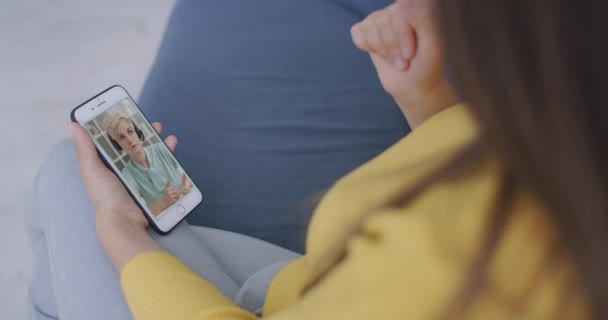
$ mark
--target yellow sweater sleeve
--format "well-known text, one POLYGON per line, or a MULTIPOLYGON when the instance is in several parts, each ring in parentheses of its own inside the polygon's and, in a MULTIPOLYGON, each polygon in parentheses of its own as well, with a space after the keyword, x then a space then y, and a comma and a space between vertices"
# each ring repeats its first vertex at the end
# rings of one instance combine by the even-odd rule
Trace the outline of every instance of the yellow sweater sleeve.
POLYGON ((121 284, 127 302, 135 319, 153 320, 157 319, 190 320, 213 320, 217 319, 228 320, 245 320, 256 319, 255 315, 237 306, 210 283, 200 277, 175 257, 165 252, 149 252, 137 256, 127 263, 121 273, 121 284))

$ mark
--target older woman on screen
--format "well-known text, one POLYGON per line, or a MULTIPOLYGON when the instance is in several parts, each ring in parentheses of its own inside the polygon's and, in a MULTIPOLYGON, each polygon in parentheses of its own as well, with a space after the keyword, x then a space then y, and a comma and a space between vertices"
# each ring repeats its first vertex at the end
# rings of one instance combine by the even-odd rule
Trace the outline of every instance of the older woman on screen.
POLYGON ((105 123, 105 127, 114 146, 120 151, 124 151, 130 158, 123 169, 122 174, 155 215, 159 214, 178 200, 181 195, 187 194, 192 186, 186 175, 180 172, 175 162, 167 149, 160 143, 144 147, 143 143, 144 139, 143 133, 128 117, 121 115, 109 117, 105 123))

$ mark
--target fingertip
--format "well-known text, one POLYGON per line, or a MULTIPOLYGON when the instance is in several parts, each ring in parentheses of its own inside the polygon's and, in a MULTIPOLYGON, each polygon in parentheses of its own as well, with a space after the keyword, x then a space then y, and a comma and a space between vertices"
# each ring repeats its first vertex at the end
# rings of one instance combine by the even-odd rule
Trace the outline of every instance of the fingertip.
POLYGON ((68 130, 70 133, 76 150, 79 157, 80 157, 80 149, 81 149, 78 136, 77 128, 75 123, 73 122, 68 122, 67 125, 68 130))
POLYGON ((407 45, 403 45, 402 48, 402 53, 405 59, 407 59, 411 58, 412 51, 410 47, 407 45))
POLYGON ((76 138, 83 133, 81 132, 85 130, 84 129, 79 123, 75 122, 68 122, 67 125, 67 127, 73 138, 76 138))
POLYGON ((102 164, 97 154, 96 148, 89 134, 79 123, 73 122, 68 123, 68 128, 72 135, 77 156, 80 164, 81 172, 85 172, 84 176, 88 176, 90 172, 94 172, 96 167, 101 166, 102 164))
POLYGON ((174 151, 178 143, 178 140, 176 136, 172 135, 171 135, 164 139, 164 141, 171 151, 174 151))
POLYGON ((152 123, 153 128, 157 131, 156 132, 160 134, 162 130, 162 124, 159 122, 156 121, 152 123))
POLYGON ((67 125, 67 127, 71 135, 74 136, 75 133, 74 122, 68 122, 67 125))
POLYGON ((368 50, 367 44, 362 34, 361 27, 361 22, 359 22, 351 27, 351 38, 354 44, 359 50, 366 51, 368 50))
POLYGON ((350 29, 350 33, 352 41, 356 44, 356 38, 358 30, 357 31, 359 23, 355 23, 350 29))
POLYGON ((394 58, 392 62, 395 67, 400 70, 403 70, 405 66, 405 60, 401 58, 394 58))
POLYGON ((84 138, 86 138, 83 136, 87 134, 86 133, 80 124, 79 124, 75 122, 69 122, 67 126, 77 147, 77 148, 83 145, 82 144, 86 142, 84 138))
POLYGON ((357 32, 358 29, 360 24, 362 23, 360 22, 358 22, 353 25, 352 25, 350 30, 351 34, 352 35, 357 32))

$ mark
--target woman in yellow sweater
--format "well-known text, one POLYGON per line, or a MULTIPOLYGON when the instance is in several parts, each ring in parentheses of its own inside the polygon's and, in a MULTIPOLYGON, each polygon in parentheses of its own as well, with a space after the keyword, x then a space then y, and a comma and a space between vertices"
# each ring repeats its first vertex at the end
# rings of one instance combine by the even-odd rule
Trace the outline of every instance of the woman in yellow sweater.
MULTIPOLYGON (((385 89, 394 97, 414 131, 387 151, 335 183, 321 201, 310 224, 305 255, 286 264, 273 276, 263 303, 263 319, 425 319, 448 318, 487 319, 608 319, 608 278, 602 274, 608 269, 608 210, 606 161, 608 153, 605 104, 608 98, 603 79, 608 69, 608 34, 601 10, 587 2, 445 0, 400 0, 352 27, 353 40, 360 49, 369 52, 385 89), (457 94, 442 76, 444 51, 457 94)), ((116 179, 101 163, 89 138, 79 125, 70 124, 79 158, 83 180, 96 211, 97 235, 120 276, 122 288, 133 316, 138 319, 254 319, 257 315, 237 304, 216 287, 221 280, 203 279, 156 243, 146 231, 147 222, 116 179)), ((176 147, 173 137, 167 144, 176 147)))

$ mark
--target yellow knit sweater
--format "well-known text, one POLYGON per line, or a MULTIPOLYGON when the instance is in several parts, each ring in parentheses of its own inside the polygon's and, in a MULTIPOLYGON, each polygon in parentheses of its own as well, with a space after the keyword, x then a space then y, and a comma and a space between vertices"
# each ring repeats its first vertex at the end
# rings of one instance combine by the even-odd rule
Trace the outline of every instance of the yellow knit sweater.
MULTIPOLYGON (((338 181, 323 198, 312 219, 308 234, 306 255, 288 264, 272 279, 264 306, 264 318, 277 320, 320 319, 434 319, 444 311, 457 294, 467 278, 472 258, 478 250, 487 218, 497 192, 499 167, 490 161, 483 162, 470 176, 436 184, 401 209, 377 209, 390 197, 434 170, 464 145, 476 137, 477 129, 465 106, 459 104, 432 117, 411 134, 377 157, 338 181), (317 286, 301 297, 299 293, 316 268, 322 265, 326 250, 365 214, 362 231, 350 239, 347 246, 347 256, 317 286)), ((554 236, 553 229, 532 197, 520 191, 513 209, 515 213, 508 226, 490 266, 487 281, 464 317, 471 319, 580 319, 585 317, 584 301, 576 283, 572 264, 565 255, 548 255, 554 236)), ((210 283, 199 277, 174 257, 166 253, 154 252, 138 255, 126 264, 121 274, 121 283, 128 303, 136 319, 182 319, 186 320, 221 319, 256 319, 254 315, 238 307, 210 283)))

